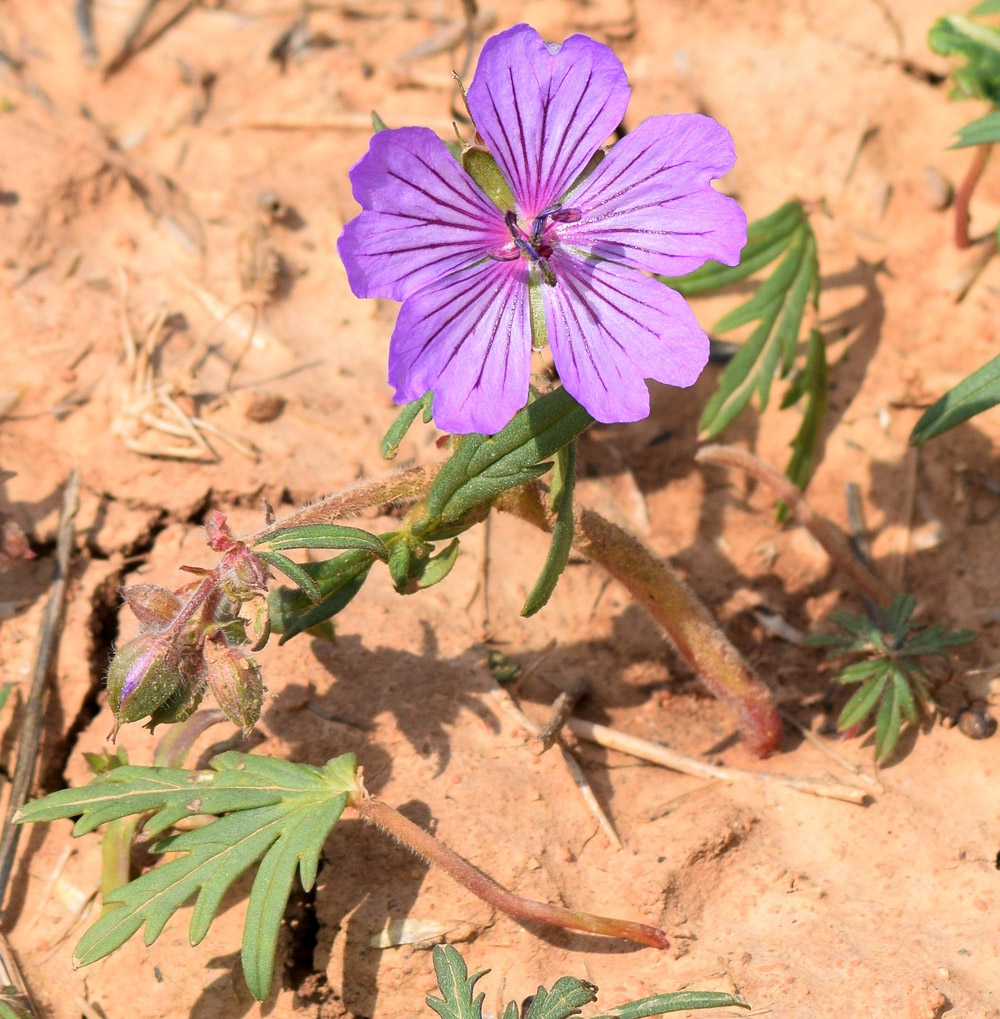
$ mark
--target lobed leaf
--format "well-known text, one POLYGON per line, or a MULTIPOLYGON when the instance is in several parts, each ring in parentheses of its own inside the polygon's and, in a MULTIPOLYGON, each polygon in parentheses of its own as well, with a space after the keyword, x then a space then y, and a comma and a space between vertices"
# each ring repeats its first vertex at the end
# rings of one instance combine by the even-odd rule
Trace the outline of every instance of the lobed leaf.
POLYGON ((433 962, 439 989, 444 998, 428 996, 425 1002, 443 1019, 482 1019, 482 1007, 485 996, 483 992, 473 998, 474 986, 488 970, 477 972, 470 977, 465 961, 457 950, 448 945, 435 945, 433 951, 433 962))
POLYGON ((540 985, 534 996, 530 1007, 524 1019, 569 1019, 580 1014, 582 1006, 596 1000, 598 988, 593 984, 573 977, 561 977, 553 986, 550 991, 540 985))
POLYGON ((27 805, 17 816, 19 823, 78 817, 73 833, 79 835, 115 818, 153 812, 144 829, 156 836, 183 818, 199 815, 221 815, 201 828, 156 840, 151 849, 156 852, 183 853, 106 896, 104 913, 86 932, 74 952, 76 964, 86 965, 107 956, 145 925, 145 944, 154 942, 171 916, 193 896, 197 896, 188 934, 193 945, 204 939, 226 891, 241 874, 263 857, 253 886, 244 929, 243 966, 250 992, 260 1001, 270 993, 278 931, 296 869, 306 890, 315 882, 320 850, 355 789, 355 757, 343 754, 321 768, 235 752, 217 756, 206 771, 123 765, 99 776, 82 789, 63 790, 27 805))
POLYGON ((909 441, 913 445, 919 445, 937 436, 976 415, 1000 403, 1000 354, 971 374, 946 393, 923 414, 912 430, 909 441))
MULTIPOLYGON (((983 99, 995 105, 1000 104, 1000 31, 973 21, 970 17, 958 14, 951 14, 938 19, 932 26, 928 34, 928 47, 938 55, 964 58, 964 63, 953 69, 951 75, 955 87, 952 91, 952 99, 983 99)), ((978 16, 994 12, 977 8, 971 13, 978 16)))
POLYGON ((881 674, 862 685, 852 696, 844 707, 838 719, 837 727, 841 732, 852 728, 862 722, 871 714, 886 688, 888 684, 888 677, 883 669, 881 674))

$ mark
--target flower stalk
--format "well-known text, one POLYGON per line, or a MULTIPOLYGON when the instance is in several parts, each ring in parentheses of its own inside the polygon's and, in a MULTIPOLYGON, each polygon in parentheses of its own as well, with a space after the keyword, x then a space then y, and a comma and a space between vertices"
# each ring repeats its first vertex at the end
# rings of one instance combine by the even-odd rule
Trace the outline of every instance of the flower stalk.
POLYGON ((670 947, 664 931, 650 925, 600 916, 518 896, 510 892, 484 874, 468 861, 397 811, 367 793, 359 781, 359 789, 350 802, 364 820, 375 825, 397 839, 427 861, 448 873, 451 877, 493 908, 518 919, 596 935, 618 938, 661 949, 670 947))

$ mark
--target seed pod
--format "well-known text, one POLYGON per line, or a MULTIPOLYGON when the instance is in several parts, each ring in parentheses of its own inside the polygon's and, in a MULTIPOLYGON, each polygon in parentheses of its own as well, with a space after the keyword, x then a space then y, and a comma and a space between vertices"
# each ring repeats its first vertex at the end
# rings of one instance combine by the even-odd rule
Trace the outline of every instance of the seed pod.
POLYGON ((172 639, 156 633, 144 633, 122 645, 115 655, 108 672, 108 699, 115 717, 115 733, 121 725, 142 719, 156 711, 171 695, 178 686, 183 685, 181 657, 172 639))
POLYGON ((263 699, 263 680, 259 665, 252 655, 221 640, 212 639, 206 644, 205 653, 207 666, 206 679, 220 707, 229 719, 248 735, 260 716, 263 699))
POLYGON ((143 631, 159 630, 165 628, 173 619, 181 609, 182 603, 178 597, 166 588, 153 584, 139 584, 123 588, 121 593, 125 601, 142 626, 143 631))

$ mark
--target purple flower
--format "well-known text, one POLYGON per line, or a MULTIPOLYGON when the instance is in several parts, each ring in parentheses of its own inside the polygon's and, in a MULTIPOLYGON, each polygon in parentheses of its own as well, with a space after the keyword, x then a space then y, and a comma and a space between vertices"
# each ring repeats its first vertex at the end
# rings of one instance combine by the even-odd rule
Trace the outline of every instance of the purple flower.
POLYGON ((610 49, 578 34, 559 45, 546 44, 532 27, 521 24, 486 41, 467 100, 476 128, 510 185, 515 207, 503 210, 491 201, 430 129, 406 128, 378 132, 351 174, 354 195, 364 211, 346 226, 338 244, 353 292, 360 297, 385 297, 403 302, 390 343, 389 380, 400 403, 434 390, 434 420, 443 431, 495 433, 527 402, 532 341, 531 310, 543 315, 554 362, 565 387, 599 422, 637 421, 650 413, 646 378, 681 387, 693 384, 707 361, 708 341, 681 295, 645 274, 682 275, 713 259, 734 266, 746 241, 746 219, 736 202, 712 189, 710 182, 729 171, 735 159, 731 136, 715 121, 699 114, 650 117, 618 143, 586 178, 577 179, 625 114, 630 92, 623 67, 610 49))

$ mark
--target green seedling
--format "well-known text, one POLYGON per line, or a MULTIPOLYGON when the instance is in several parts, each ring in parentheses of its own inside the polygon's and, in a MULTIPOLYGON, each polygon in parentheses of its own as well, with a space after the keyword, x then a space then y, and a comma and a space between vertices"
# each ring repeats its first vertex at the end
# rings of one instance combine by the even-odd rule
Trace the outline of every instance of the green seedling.
POLYGON ((948 649, 971 642, 977 635, 971 630, 947 631, 940 623, 921 629, 915 628, 910 619, 917 601, 911 595, 896 596, 890 608, 878 612, 882 618, 878 624, 866 617, 856 617, 844 612, 832 613, 830 620, 845 631, 845 635, 819 635, 809 638, 809 643, 831 647, 829 658, 860 655, 864 657, 840 670, 832 679, 839 684, 858 684, 858 688, 845 705, 838 719, 838 729, 844 732, 856 731, 870 716, 875 715, 875 759, 879 763, 887 759, 896 747, 904 721, 917 725, 923 710, 931 705, 931 681, 920 662, 921 657, 935 655, 948 659, 948 649))

